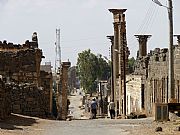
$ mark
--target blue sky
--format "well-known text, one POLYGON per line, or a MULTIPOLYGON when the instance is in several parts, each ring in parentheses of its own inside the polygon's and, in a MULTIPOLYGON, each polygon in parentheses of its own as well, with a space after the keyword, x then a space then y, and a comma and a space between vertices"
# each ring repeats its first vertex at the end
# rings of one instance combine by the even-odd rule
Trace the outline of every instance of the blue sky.
MULTIPOLYGON (((76 64, 77 54, 87 49, 91 49, 93 53, 97 54, 99 53, 109 58, 109 52, 110 43, 105 36, 113 34, 113 19, 112 14, 107 10, 110 8, 127 8, 126 14, 127 28, 127 34, 128 46, 130 50, 130 57, 135 56, 138 49, 138 43, 133 34, 152 34, 152 36, 148 43, 148 51, 158 47, 163 48, 168 46, 168 24, 167 9, 158 6, 151 1, 153 0, 0 0, 0 40, 7 40, 8 42, 19 43, 24 43, 26 39, 31 39, 32 34, 35 30, 38 33, 39 45, 43 52, 46 58, 42 62, 51 61, 54 67, 55 55, 55 48, 56 28, 61 28, 61 39, 62 61, 66 61, 69 59, 73 66, 76 64)), ((174 34, 180 34, 180 0, 173 0, 174 10, 174 34)), ((166 6, 167 0, 158 0, 166 6)))

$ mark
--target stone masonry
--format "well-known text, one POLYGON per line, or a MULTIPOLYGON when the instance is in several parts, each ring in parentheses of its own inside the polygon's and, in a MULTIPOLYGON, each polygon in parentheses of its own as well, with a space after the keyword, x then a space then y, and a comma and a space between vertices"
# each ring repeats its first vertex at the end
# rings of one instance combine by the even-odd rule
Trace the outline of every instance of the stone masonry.
POLYGON ((24 45, 18 45, 11 43, 7 43, 7 41, 0 42, 0 73, 2 80, 2 84, 0 87, 0 100, 2 101, 0 105, 0 114, 2 118, 3 118, 12 112, 15 113, 33 116, 44 117, 42 118, 48 117, 51 112, 52 102, 52 73, 47 72, 43 71, 40 71, 40 66, 41 60, 44 56, 42 54, 42 50, 38 48, 38 44, 37 33, 35 32, 32 37, 32 41, 31 42, 27 40, 24 45))
POLYGON ((58 118, 56 119, 65 120, 66 120, 68 113, 67 95, 68 91, 68 84, 67 86, 68 80, 68 70, 71 64, 70 62, 62 62, 62 68, 60 74, 60 78, 58 79, 60 79, 58 83, 57 98, 57 102, 58 118))
POLYGON ((11 108, 11 112, 14 113, 26 115, 31 116, 36 116, 45 118, 49 116, 49 109, 48 104, 49 106, 49 100, 47 100, 47 96, 46 96, 48 91, 47 91, 44 89, 36 86, 36 84, 25 84, 25 83, 17 85, 12 83, 8 84, 6 84, 6 91, 8 91, 8 97, 10 94, 11 108))
POLYGON ((8 95, 8 93, 5 88, 5 84, 1 81, 3 80, 0 80, 0 120, 3 119, 5 119, 9 115, 11 111, 10 110, 10 99, 8 95))
MULTIPOLYGON (((154 103, 168 103, 168 58, 169 54, 167 48, 159 49, 161 48, 156 48, 152 51, 150 51, 147 55, 140 57, 138 56, 136 61, 134 74, 143 76, 142 77, 142 85, 144 85, 144 98, 146 114, 152 116, 153 112, 153 107, 154 103)), ((176 101, 174 102, 180 103, 180 92, 179 88, 180 84, 180 69, 179 71, 180 65, 180 48, 179 43, 178 41, 178 45, 174 45, 174 50, 173 48, 174 54, 174 69, 175 73, 174 77, 175 81, 175 97, 176 101)))

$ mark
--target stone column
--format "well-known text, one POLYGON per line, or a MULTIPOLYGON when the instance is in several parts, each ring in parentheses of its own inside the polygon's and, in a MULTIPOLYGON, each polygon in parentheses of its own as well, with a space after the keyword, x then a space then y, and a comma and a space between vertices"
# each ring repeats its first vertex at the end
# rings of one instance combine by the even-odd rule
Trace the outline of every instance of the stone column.
MULTIPOLYGON (((114 88, 114 100, 116 108, 116 116, 117 116, 119 108, 117 108, 117 104, 118 100, 121 101, 121 94, 120 96, 122 87, 121 85, 122 83, 121 80, 123 79, 119 78, 121 76, 121 63, 120 59, 121 55, 120 57, 121 52, 120 48, 121 42, 120 44, 121 36, 123 36, 119 34, 121 34, 120 29, 121 27, 120 26, 121 18, 123 14, 126 10, 127 9, 109 9, 110 12, 113 13, 114 23, 113 22, 114 26, 114 38, 113 55, 113 74, 114 80, 113 78, 114 84, 113 82, 114 88), (117 87, 118 85, 117 80, 118 82, 118 78, 119 80, 119 87, 117 87)), ((121 102, 120 104, 119 102, 119 106, 121 105, 121 102)))
POLYGON ((58 113, 58 119, 62 120, 66 120, 68 113, 67 107, 68 109, 67 102, 67 96, 68 88, 67 84, 68 78, 68 68, 70 67, 71 63, 69 62, 62 62, 62 67, 61 71, 60 80, 58 87, 58 94, 57 92, 58 96, 57 94, 58 98, 58 107, 57 105, 58 113))
POLYGON ((110 39, 111 45, 111 99, 114 103, 114 82, 113 69, 113 52, 114 40, 114 36, 107 36, 108 39, 110 39))
POLYGON ((120 60, 119 64, 120 68, 119 69, 119 75, 120 73, 119 79, 121 84, 120 87, 120 93, 122 96, 120 97, 119 104, 122 104, 121 101, 122 98, 123 100, 123 108, 120 109, 123 110, 124 117, 126 115, 127 111, 127 100, 126 96, 127 98, 126 89, 126 77, 128 66, 128 59, 130 52, 129 54, 129 50, 127 46, 126 33, 126 27, 125 14, 121 14, 120 17, 121 21, 120 19, 120 36, 119 49, 120 53, 119 62, 120 60))
POLYGON ((147 41, 149 37, 150 39, 151 35, 136 35, 134 36, 138 39, 139 43, 139 57, 146 56, 147 54, 147 41))

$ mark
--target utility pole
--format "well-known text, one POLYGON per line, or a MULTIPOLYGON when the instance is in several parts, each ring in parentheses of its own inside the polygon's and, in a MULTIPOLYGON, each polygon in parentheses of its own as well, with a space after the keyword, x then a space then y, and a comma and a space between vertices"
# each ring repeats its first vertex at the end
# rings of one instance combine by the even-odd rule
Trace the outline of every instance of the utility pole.
POLYGON ((173 11, 172 0, 168 0, 168 8, 169 24, 169 92, 170 90, 169 94, 170 98, 169 99, 170 101, 168 102, 174 102, 173 100, 175 99, 175 95, 174 82, 174 57, 173 53, 174 55, 173 50, 174 52, 173 43, 173 11))
POLYGON ((175 91, 174 76, 174 55, 173 50, 174 52, 173 41, 173 9, 172 0, 168 0, 168 7, 163 5, 157 0, 152 0, 152 1, 160 6, 167 8, 168 12, 169 24, 169 66, 168 64, 169 69, 168 74, 169 78, 168 93, 168 99, 169 101, 167 102, 176 102, 175 97, 175 91))

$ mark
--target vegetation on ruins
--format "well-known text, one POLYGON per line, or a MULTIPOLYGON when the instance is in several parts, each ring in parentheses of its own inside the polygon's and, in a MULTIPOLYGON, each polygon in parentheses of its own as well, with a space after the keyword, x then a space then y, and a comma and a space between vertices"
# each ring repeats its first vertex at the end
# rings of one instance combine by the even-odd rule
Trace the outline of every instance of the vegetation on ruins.
POLYGON ((91 93, 96 91, 97 85, 98 80, 107 80, 110 76, 110 64, 108 64, 104 58, 100 54, 96 55, 92 53, 90 49, 88 49, 78 54, 77 65, 77 72, 80 82, 81 87, 82 87, 86 94, 87 93, 91 93))

